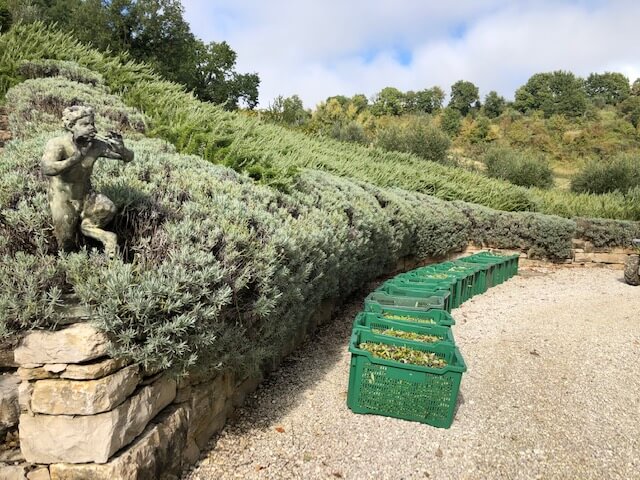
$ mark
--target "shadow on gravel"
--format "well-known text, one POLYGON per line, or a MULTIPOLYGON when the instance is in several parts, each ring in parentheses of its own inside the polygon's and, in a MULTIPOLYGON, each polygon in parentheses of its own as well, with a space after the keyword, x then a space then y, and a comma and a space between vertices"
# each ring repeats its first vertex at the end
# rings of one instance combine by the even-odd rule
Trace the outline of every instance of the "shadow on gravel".
MULTIPOLYGON (((342 358, 348 346, 355 315, 363 309, 364 298, 385 279, 381 279, 369 283, 350 297, 333 315, 331 320, 318 328, 300 347, 282 362, 278 369, 265 378, 256 391, 248 395, 242 407, 238 408, 227 422, 222 432, 212 437, 207 448, 202 453, 208 452, 214 449, 221 434, 225 432, 241 434, 257 430, 277 428, 282 418, 304 401, 305 392, 318 384, 342 358)), ((335 379, 336 382, 345 383, 336 390, 341 392, 344 408, 348 408, 346 404, 348 371, 345 376, 335 379)))

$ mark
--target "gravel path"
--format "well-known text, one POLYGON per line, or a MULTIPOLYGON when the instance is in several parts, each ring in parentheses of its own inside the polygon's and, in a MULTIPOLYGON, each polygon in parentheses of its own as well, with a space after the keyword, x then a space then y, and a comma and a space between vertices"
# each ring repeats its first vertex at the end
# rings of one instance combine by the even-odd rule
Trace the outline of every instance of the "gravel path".
POLYGON ((346 406, 349 357, 347 345, 353 317, 361 307, 362 297, 345 307, 343 314, 326 326, 266 381, 210 445, 211 449, 185 480, 241 479, 426 479, 640 479, 640 377, 637 369, 640 358, 640 288, 624 285, 621 271, 591 268, 531 269, 454 309, 454 335, 469 368, 462 380, 457 414, 450 430, 373 415, 354 415, 346 406))

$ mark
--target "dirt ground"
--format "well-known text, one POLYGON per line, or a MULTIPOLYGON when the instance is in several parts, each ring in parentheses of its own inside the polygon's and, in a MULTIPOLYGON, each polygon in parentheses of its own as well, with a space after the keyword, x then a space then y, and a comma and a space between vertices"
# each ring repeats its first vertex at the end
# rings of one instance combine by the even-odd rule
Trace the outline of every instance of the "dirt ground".
POLYGON ((455 420, 450 429, 439 429, 422 424, 372 415, 354 415, 346 406, 350 354, 346 350, 353 319, 362 304, 362 298, 353 299, 331 323, 325 326, 260 387, 211 445, 199 464, 183 477, 188 480, 253 479, 640 479, 640 288, 623 284, 621 271, 601 268, 532 268, 522 270, 520 275, 472 299, 451 313, 457 321, 452 331, 469 368, 462 381, 455 420))

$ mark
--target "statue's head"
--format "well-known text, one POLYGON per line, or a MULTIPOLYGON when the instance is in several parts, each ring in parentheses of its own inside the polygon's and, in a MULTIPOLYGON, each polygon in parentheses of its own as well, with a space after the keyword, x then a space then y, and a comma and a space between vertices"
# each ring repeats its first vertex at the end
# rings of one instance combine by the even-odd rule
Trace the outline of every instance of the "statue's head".
POLYGON ((96 136, 97 131, 95 127, 95 112, 91 106, 76 105, 66 108, 63 112, 63 122, 66 129, 71 132, 76 140, 81 140, 88 141, 92 139, 96 136))

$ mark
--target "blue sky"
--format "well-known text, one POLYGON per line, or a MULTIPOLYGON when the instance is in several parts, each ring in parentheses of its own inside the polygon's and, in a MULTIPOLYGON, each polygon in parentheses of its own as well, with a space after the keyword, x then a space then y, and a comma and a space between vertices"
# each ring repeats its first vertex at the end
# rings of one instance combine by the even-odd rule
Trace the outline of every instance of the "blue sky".
POLYGON ((227 41, 238 54, 237 71, 242 72, 257 72, 261 78, 260 107, 265 109, 277 95, 299 95, 307 107, 312 107, 330 95, 363 93, 370 97, 387 85, 404 90, 417 90, 438 85, 448 92, 451 84, 460 79, 469 80, 479 86, 482 96, 494 89, 507 98, 534 73, 562 69, 584 76, 591 72, 620 71, 633 81, 640 76, 640 55, 637 49, 637 30, 640 24, 640 2, 628 0, 612 1, 585 0, 579 1, 433 0, 183 0, 186 18, 195 34, 206 41, 227 41))

